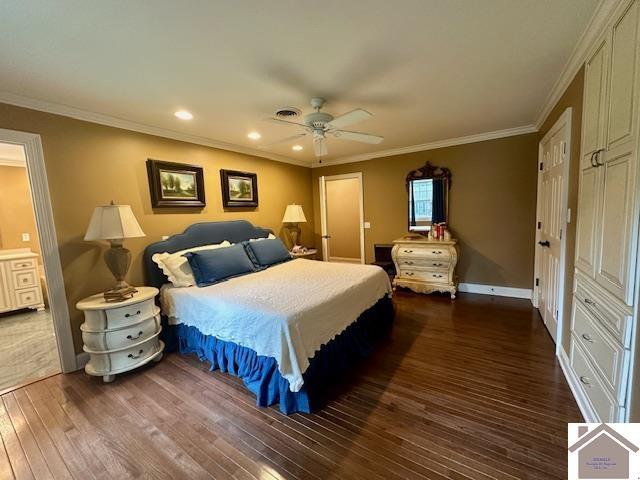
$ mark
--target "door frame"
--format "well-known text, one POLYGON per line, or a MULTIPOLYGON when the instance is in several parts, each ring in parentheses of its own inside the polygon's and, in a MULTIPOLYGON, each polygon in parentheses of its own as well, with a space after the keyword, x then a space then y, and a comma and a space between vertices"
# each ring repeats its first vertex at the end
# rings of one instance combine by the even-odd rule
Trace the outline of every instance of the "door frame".
POLYGON ((560 351, 563 339, 564 307, 564 302, 566 287, 566 258, 567 226, 576 216, 573 211, 570 220, 568 212, 568 196, 571 155, 572 108, 568 106, 554 124, 540 141, 538 146, 537 179, 537 190, 534 249, 534 272, 532 296, 531 300, 534 307, 538 308, 540 290, 535 280, 540 278, 540 264, 541 258, 539 245, 540 237, 540 231, 537 226, 541 213, 541 202, 540 193, 542 176, 539 167, 543 159, 543 144, 561 128, 566 126, 565 132, 566 156, 563 175, 563 193, 561 201, 561 211, 564 215, 560 252, 559 276, 561 280, 558 293, 558 307, 556 339, 556 353, 560 351))
POLYGON ((326 189, 326 181, 337 180, 356 178, 358 179, 359 193, 359 203, 360 257, 360 263, 365 264, 364 222, 364 204, 363 181, 362 172, 354 172, 345 174, 325 176, 319 176, 319 196, 320 202, 321 224, 322 253, 323 261, 329 261, 329 251, 327 235, 326 189))
POLYGON ((77 370, 77 363, 72 334, 67 299, 65 291, 61 264, 45 165, 42 144, 40 135, 12 130, 0 129, 0 142, 14 144, 23 146, 26 158, 26 165, 38 233, 41 255, 46 277, 49 307, 54 327, 62 372, 67 373, 77 370))

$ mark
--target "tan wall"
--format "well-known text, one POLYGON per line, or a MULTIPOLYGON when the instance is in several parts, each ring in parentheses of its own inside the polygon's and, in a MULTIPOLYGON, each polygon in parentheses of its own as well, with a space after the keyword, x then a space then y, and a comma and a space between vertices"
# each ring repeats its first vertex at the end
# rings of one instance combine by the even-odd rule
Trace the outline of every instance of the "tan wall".
POLYGON ((178 232, 194 222, 245 219, 256 225, 273 229, 277 234, 284 236, 281 222, 287 203, 302 204, 309 221, 301 225, 303 237, 311 243, 314 221, 312 213, 311 175, 310 169, 254 157, 99 125, 41 112, 0 104, 0 128, 37 133, 41 135, 56 227, 76 349, 81 350, 80 324, 83 316, 73 307, 79 299, 111 287, 113 280, 101 257, 107 244, 82 241, 94 206, 112 201, 132 205, 133 211, 146 234, 145 238, 127 240, 125 244, 132 252, 133 264, 128 279, 134 285, 144 284, 141 256, 146 245, 178 232), (197 164, 204 166, 206 200, 207 206, 203 210, 170 208, 153 211, 151 207, 145 162, 148 158, 197 164), (219 172, 221 168, 257 172, 260 201, 259 208, 223 211, 219 172))
POLYGON ((569 352, 572 290, 574 271, 574 265, 578 195, 582 112, 584 73, 582 68, 577 74, 549 115, 538 133, 539 141, 550 130, 560 116, 568 107, 572 107, 571 148, 568 198, 568 207, 572 212, 572 221, 567 225, 566 240, 566 274, 563 319, 563 338, 562 345, 566 352, 569 352))
POLYGON ((28 248, 35 252, 40 253, 38 238, 27 171, 25 167, 7 166, 0 166, 0 248, 5 249, 28 248), (22 233, 29 233, 32 239, 26 243, 22 241, 22 233))
POLYGON ((351 258, 360 259, 360 214, 359 191, 359 180, 355 178, 333 180, 326 183, 327 221, 328 232, 331 236, 330 243, 330 253, 331 257, 351 258))
POLYGON ((319 176, 362 171, 363 177, 365 221, 371 222, 371 228, 365 231, 366 262, 373 261, 373 244, 387 243, 407 233, 407 195, 405 187, 405 178, 408 172, 421 166, 428 160, 433 164, 450 168, 452 172, 452 187, 450 193, 449 225, 460 242, 461 251, 458 272, 461 282, 525 288, 532 288, 535 227, 538 135, 529 134, 354 163, 324 167, 312 170, 313 180, 316 232, 320 232, 318 185, 319 176))

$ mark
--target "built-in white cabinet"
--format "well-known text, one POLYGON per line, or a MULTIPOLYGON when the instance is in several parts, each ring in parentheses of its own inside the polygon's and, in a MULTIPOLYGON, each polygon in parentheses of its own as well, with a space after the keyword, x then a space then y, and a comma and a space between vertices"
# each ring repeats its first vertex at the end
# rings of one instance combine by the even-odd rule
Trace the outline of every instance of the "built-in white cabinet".
POLYGON ((586 60, 583 111, 581 165, 575 262, 576 270, 572 312, 570 361, 573 375, 590 412, 602 422, 627 421, 633 381, 632 354, 634 347, 631 341, 637 320, 635 287, 638 227, 640 221, 638 167, 638 131, 640 75, 640 0, 630 0, 621 5, 586 60))
POLYGON ((37 260, 39 255, 27 249, 15 249, 11 250, 0 250, 0 313, 28 308, 40 310, 44 309, 43 297, 37 260))

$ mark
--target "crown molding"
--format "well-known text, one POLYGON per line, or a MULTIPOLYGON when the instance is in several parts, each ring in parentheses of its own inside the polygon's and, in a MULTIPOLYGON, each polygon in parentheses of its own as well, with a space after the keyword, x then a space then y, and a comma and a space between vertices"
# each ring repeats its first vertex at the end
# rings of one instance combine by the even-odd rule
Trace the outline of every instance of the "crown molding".
POLYGON ((8 158, 0 157, 0 166, 21 167, 26 167, 26 160, 24 159, 20 159, 8 158))
POLYGON ((613 13, 625 0, 601 0, 576 45, 571 55, 567 61, 560 75, 556 81, 536 119, 535 126, 539 130, 546 119, 573 79, 584 63, 587 55, 594 43, 604 30, 613 13))
POLYGON ((373 159, 435 149, 484 141, 532 133, 538 131, 534 125, 523 126, 454 138, 416 145, 351 156, 338 158, 324 161, 320 164, 314 161, 311 168, 319 168, 332 165, 361 162, 373 159))
POLYGON ((259 157, 290 164, 307 167, 311 166, 309 162, 301 159, 295 159, 261 150, 219 141, 205 137, 197 136, 117 118, 42 100, 13 94, 8 92, 0 91, 0 102, 16 106, 77 119, 84 121, 141 133, 185 142, 259 157))

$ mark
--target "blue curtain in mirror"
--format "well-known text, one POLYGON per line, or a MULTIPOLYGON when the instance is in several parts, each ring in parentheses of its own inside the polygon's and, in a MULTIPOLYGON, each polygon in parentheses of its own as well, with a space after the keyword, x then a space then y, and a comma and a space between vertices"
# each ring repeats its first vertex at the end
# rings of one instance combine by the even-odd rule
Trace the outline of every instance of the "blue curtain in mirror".
POLYGON ((440 178, 433 180, 433 200, 432 223, 436 224, 437 223, 446 222, 445 190, 446 187, 444 179, 440 178))

